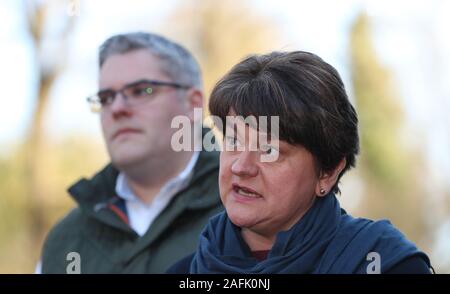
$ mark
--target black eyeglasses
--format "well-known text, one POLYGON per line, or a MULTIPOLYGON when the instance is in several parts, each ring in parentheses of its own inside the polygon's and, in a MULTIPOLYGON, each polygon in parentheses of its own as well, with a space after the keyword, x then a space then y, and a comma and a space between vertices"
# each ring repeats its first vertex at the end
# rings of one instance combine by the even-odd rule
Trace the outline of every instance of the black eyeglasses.
POLYGON ((98 93, 87 98, 87 102, 88 102, 93 112, 98 112, 102 109, 106 108, 113 103, 118 92, 123 96, 129 106, 134 106, 139 105, 148 101, 155 95, 155 91, 157 87, 170 87, 178 89, 187 89, 191 86, 170 82, 151 80, 140 80, 126 85, 122 88, 118 90, 107 89, 99 91, 98 93))

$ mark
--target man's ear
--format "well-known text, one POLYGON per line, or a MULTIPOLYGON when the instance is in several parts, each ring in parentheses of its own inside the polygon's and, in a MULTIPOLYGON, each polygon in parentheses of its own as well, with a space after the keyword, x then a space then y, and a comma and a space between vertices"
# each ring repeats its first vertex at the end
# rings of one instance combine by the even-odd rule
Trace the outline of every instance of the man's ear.
POLYGON ((199 108, 203 109, 203 93, 200 89, 194 88, 192 88, 188 90, 187 96, 187 100, 188 114, 189 118, 192 122, 196 119, 194 116, 194 110, 195 108, 199 108))
POLYGON ((319 179, 316 185, 315 191, 317 196, 323 196, 327 195, 336 183, 340 174, 345 167, 346 165, 346 160, 347 159, 343 158, 334 170, 327 172, 321 172, 319 179))

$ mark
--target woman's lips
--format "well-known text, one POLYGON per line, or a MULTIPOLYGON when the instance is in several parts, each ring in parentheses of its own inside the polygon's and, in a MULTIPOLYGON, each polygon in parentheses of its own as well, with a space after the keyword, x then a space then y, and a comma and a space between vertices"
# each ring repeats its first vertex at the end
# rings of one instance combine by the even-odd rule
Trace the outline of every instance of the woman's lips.
POLYGON ((244 202, 252 201, 263 198, 261 195, 252 189, 245 186, 243 186, 233 183, 232 186, 232 193, 235 198, 239 201, 244 202))

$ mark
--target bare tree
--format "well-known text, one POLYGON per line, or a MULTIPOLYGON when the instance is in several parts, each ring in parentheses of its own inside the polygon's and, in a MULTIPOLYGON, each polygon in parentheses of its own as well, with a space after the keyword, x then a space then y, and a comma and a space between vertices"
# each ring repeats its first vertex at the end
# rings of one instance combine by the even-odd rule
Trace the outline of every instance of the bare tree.
POLYGON ((72 3, 57 1, 24 1, 27 29, 30 34, 38 84, 37 85, 35 103, 25 140, 25 151, 26 155, 24 181, 28 191, 28 203, 27 203, 30 243, 33 247, 41 242, 44 234, 45 222, 44 206, 46 194, 45 177, 44 171, 46 165, 44 152, 47 136, 44 124, 50 102, 50 96, 53 85, 64 69, 68 51, 68 37, 74 25, 76 18, 69 14, 66 6, 72 3), (57 19, 62 25, 57 27, 50 25, 50 21, 57 19))

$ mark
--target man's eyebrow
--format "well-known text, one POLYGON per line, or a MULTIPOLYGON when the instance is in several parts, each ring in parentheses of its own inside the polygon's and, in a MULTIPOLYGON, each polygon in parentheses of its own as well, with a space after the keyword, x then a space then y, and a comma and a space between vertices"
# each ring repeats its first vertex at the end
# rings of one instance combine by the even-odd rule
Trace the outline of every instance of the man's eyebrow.
POLYGON ((103 89, 99 89, 98 93, 106 92, 111 91, 115 91, 111 88, 101 88, 103 89))
MULTIPOLYGON (((141 83, 149 83, 152 81, 145 79, 142 79, 135 81, 124 85, 120 90, 131 86, 135 86, 141 83)), ((110 87, 108 88, 103 88, 98 91, 100 94, 100 92, 111 91, 117 91, 110 87)))
POLYGON ((141 79, 136 81, 123 85, 125 86, 121 88, 131 87, 129 86, 135 86, 142 83, 150 83, 152 82, 146 79, 141 79))

